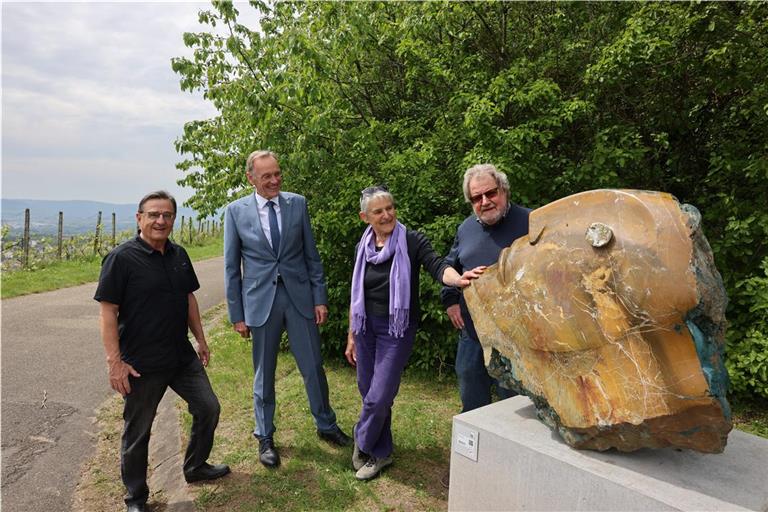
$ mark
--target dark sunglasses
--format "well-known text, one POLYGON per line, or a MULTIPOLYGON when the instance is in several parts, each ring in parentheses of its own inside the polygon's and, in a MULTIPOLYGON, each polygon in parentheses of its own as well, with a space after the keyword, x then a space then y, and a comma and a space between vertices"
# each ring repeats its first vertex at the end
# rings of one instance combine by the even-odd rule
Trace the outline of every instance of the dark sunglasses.
POLYGON ((384 185, 378 185, 376 186, 367 187, 361 191, 361 196, 369 196, 374 194, 378 192, 389 192, 388 188, 384 185))
POLYGON ((476 204, 481 202, 484 197, 489 200, 493 199, 497 196, 499 191, 497 186, 496 188, 491 189, 480 194, 475 195, 470 197, 471 204, 476 204))

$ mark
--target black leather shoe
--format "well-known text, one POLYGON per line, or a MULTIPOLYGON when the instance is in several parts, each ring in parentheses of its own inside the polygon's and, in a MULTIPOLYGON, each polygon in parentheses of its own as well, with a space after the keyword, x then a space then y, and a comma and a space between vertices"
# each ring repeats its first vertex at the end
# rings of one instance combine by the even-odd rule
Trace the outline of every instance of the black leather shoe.
POLYGON ((224 464, 213 465, 205 463, 199 467, 185 473, 184 475, 186 482, 191 483, 206 480, 212 480, 220 478, 230 473, 230 467, 224 464))
POLYGON ((127 507, 127 512, 148 512, 149 509, 147 508, 146 504, 142 503, 134 503, 132 504, 128 504, 127 507))
POLYGON ((333 430, 326 432, 317 431, 318 436, 322 439, 331 443, 342 447, 351 445, 353 440, 347 435, 336 425, 333 430))
POLYGON ((272 468, 278 467, 280 464, 280 458, 275 446, 272 438, 267 438, 259 440, 259 459, 262 464, 267 467, 272 468))

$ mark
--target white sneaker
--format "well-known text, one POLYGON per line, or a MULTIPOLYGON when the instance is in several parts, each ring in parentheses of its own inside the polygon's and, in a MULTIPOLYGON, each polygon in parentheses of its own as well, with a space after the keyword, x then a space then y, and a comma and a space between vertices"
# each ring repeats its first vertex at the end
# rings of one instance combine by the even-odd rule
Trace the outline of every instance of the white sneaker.
POLYGON ((366 463, 369 459, 369 456, 360 450, 356 442, 355 441, 354 445, 352 457, 352 464, 355 471, 360 470, 366 463))
POLYGON ((356 473, 356 478, 359 480, 369 480, 375 477, 387 466, 393 464, 393 458, 390 456, 383 458, 377 458, 372 456, 356 473))

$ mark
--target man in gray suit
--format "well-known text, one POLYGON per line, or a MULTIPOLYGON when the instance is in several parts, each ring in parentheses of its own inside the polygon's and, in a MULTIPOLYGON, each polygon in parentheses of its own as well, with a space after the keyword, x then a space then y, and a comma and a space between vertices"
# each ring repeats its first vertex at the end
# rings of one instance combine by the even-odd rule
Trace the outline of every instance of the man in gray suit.
POLYGON ((337 426, 335 414, 329 403, 327 382, 322 363, 318 326, 327 320, 327 292, 322 263, 314 241, 305 198, 300 195, 281 191, 282 175, 276 155, 269 151, 255 151, 247 158, 246 177, 255 189, 254 193, 230 203, 226 208, 224 233, 225 283, 229 316, 235 331, 244 337, 252 336, 254 376, 253 386, 255 426, 254 435, 259 441, 260 462, 268 467, 277 467, 281 461, 273 442, 275 402, 274 376, 282 330, 287 330, 290 347, 303 378, 312 414, 315 419, 318 436, 341 447, 351 444, 351 439, 337 426))

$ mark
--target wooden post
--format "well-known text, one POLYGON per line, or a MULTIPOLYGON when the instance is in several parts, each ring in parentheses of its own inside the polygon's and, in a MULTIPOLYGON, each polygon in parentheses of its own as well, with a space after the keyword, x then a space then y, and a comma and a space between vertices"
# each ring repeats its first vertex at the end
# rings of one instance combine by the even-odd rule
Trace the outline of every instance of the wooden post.
POLYGON ((183 238, 185 222, 185 217, 183 214, 181 220, 181 225, 179 241, 178 242, 179 244, 183 244, 183 238))
POLYGON ((202 219, 199 218, 198 221, 198 228, 197 230, 198 234, 202 234, 202 219))
POLYGON ((113 249, 116 245, 116 213, 112 211, 112 247, 113 249))
POLYGON ((95 233, 94 244, 94 256, 99 255, 100 239, 101 232, 102 216, 102 211, 99 211, 97 221, 95 233))
POLYGON ((63 212, 59 210, 58 215, 58 226, 57 249, 57 256, 58 260, 62 260, 63 242, 63 212))
POLYGON ((30 209, 26 208, 25 211, 24 229, 22 242, 23 250, 23 259, 22 264, 23 268, 28 267, 29 263, 29 257, 30 235, 30 209))

